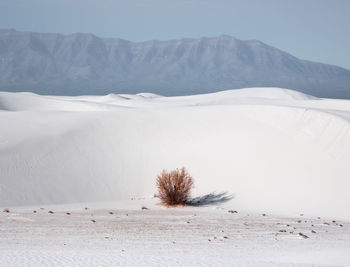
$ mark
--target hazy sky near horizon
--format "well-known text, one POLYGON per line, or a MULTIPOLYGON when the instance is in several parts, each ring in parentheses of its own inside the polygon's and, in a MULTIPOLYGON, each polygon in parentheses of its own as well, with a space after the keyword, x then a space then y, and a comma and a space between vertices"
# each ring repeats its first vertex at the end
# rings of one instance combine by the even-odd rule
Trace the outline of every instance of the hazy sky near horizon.
POLYGON ((142 41, 154 39, 163 40, 185 38, 211 37, 223 34, 231 35, 243 40, 250 39, 256 39, 283 50, 301 58, 340 66, 350 69, 350 0, 344 0, 29 0, 0 0, 0 28, 8 28, 25 31, 46 32, 69 34, 77 32, 92 33, 101 37, 116 37, 134 41, 142 41))

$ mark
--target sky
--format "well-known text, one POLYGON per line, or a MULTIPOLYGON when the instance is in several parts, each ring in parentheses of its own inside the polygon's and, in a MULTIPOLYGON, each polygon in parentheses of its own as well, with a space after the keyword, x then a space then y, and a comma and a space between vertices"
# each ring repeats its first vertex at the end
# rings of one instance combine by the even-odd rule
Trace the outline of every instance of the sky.
POLYGON ((78 32, 92 33, 100 37, 122 38, 132 41, 163 40, 187 38, 212 37, 224 34, 230 35, 242 40, 256 39, 292 54, 300 58, 341 66, 350 70, 350 0, 344 0, 29 0, 0 0, 0 28, 24 31, 44 32, 70 34, 78 32))

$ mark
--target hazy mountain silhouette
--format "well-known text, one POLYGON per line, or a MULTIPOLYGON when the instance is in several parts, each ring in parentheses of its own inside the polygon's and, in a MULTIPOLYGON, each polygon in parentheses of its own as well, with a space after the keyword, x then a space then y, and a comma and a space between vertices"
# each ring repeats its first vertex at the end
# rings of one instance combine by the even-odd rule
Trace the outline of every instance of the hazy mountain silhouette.
POLYGON ((99 38, 91 34, 78 34, 67 35, 21 32, 13 30, 0 30, 0 91, 30 91, 42 94, 70 95, 87 94, 127 93, 150 92, 165 95, 182 95, 212 92, 227 89, 261 86, 273 86, 293 89, 320 97, 350 98, 350 71, 340 67, 303 60, 256 40, 242 41, 230 36, 223 35, 215 38, 188 39, 165 41, 150 41, 138 43, 117 39, 99 38))

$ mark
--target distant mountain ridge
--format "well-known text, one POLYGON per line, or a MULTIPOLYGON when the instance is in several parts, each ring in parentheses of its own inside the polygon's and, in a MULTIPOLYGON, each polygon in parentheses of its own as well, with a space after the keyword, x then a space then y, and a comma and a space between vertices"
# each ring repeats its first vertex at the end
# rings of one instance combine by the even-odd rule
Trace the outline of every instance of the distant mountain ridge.
POLYGON ((22 32, 11 30, 0 30, 0 90, 13 92, 18 91, 29 91, 41 94, 72 95, 91 94, 128 93, 150 92, 165 95, 183 95, 214 92, 220 90, 249 87, 279 87, 293 89, 319 97, 350 98, 350 71, 340 67, 298 59, 287 53, 256 40, 242 41, 230 36, 224 35, 214 38, 186 39, 166 41, 149 41, 137 43, 121 39, 99 38, 94 35, 80 33, 69 35, 22 32))

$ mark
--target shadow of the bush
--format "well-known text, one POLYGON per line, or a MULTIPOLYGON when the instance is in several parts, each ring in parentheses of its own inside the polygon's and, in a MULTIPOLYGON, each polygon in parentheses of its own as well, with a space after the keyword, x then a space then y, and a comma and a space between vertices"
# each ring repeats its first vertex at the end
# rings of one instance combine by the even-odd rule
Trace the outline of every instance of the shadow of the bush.
POLYGON ((188 203, 189 206, 207 206, 221 204, 229 201, 234 198, 234 194, 228 194, 228 192, 224 192, 218 193, 213 192, 202 196, 196 197, 190 200, 188 203))

